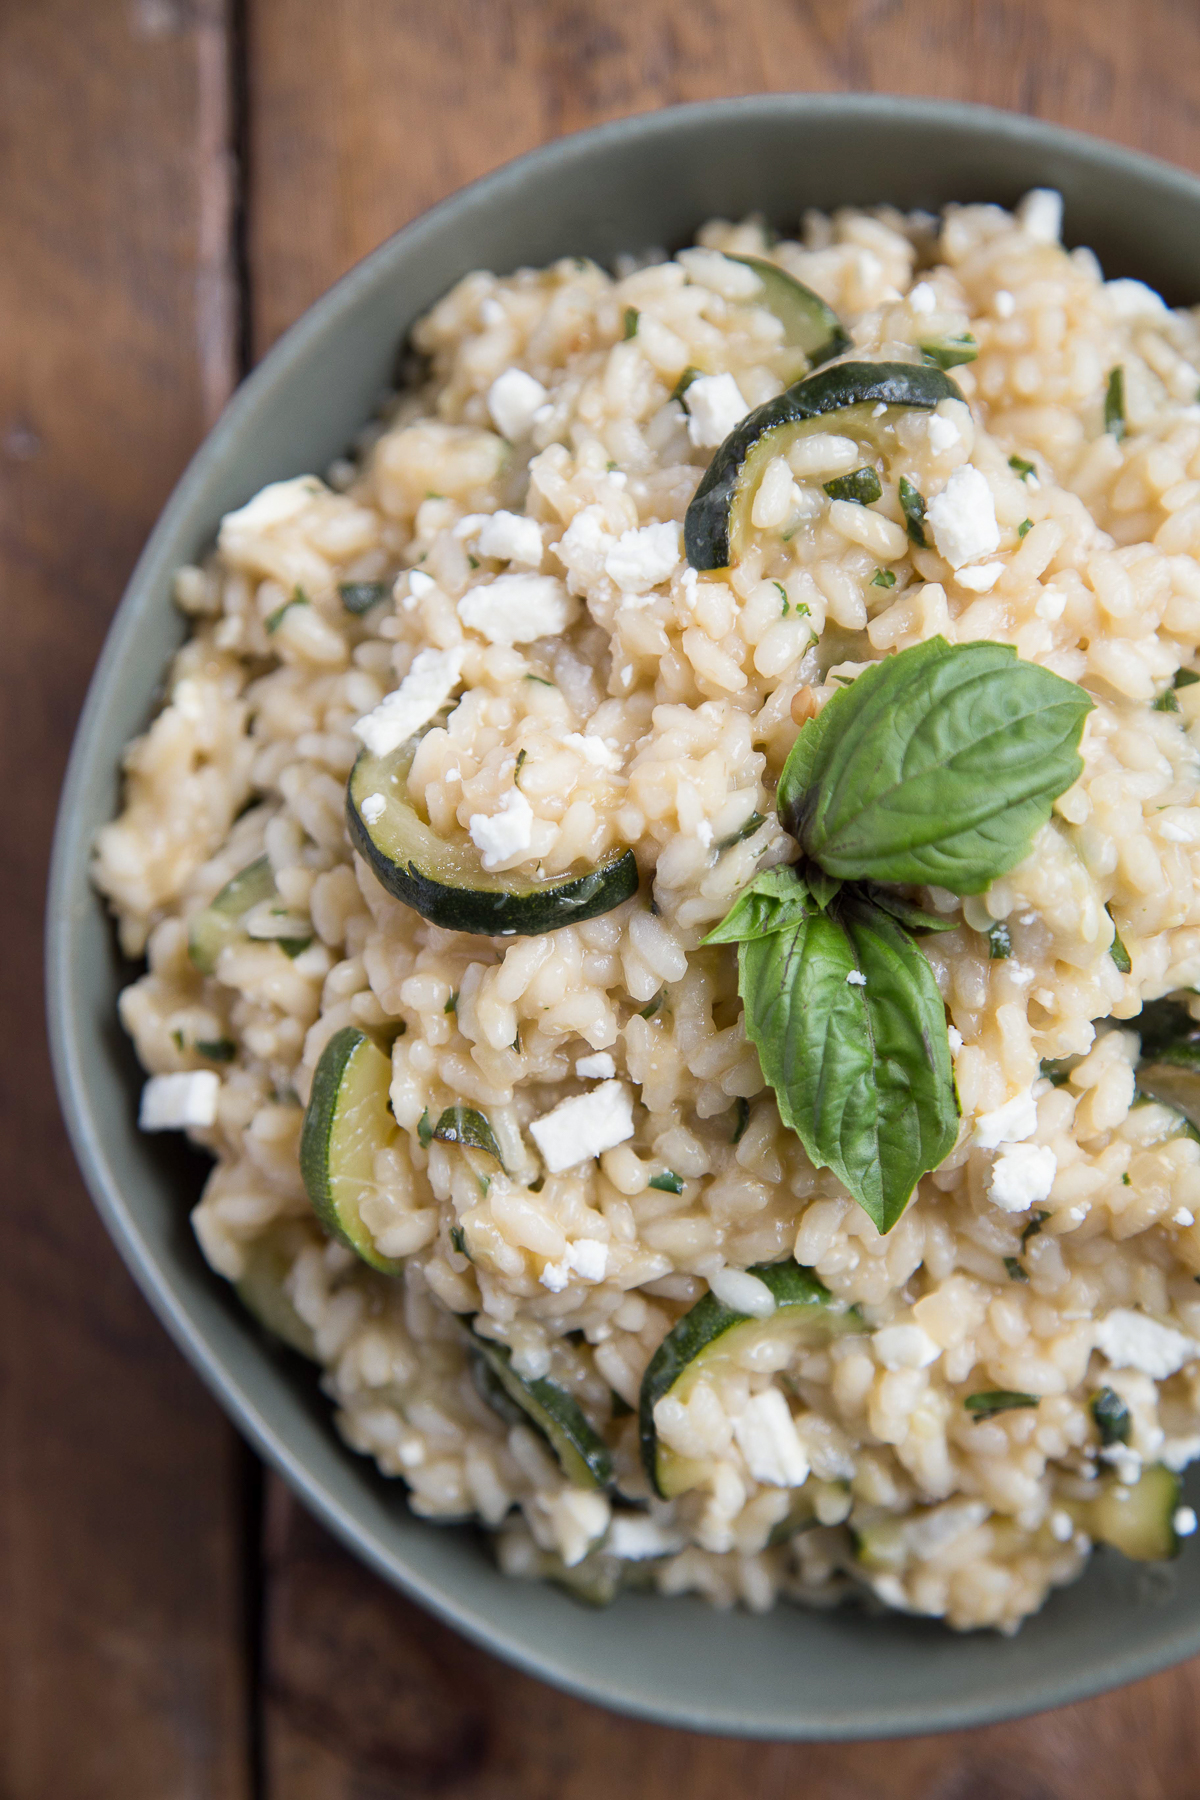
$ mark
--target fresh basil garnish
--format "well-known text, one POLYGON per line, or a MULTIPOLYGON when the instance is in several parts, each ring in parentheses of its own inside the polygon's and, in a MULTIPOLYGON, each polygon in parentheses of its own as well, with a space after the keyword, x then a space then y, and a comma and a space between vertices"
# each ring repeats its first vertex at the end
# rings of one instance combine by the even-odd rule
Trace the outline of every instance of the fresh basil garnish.
POLYGON ((1094 705, 1082 689, 1036 664, 1017 660, 1016 647, 984 641, 954 647, 939 636, 868 667, 804 726, 784 767, 776 796, 781 822, 810 858, 839 879, 939 884, 961 894, 978 893, 1021 861, 1056 800, 1076 780, 1083 767, 1078 751, 1084 720, 1094 705))

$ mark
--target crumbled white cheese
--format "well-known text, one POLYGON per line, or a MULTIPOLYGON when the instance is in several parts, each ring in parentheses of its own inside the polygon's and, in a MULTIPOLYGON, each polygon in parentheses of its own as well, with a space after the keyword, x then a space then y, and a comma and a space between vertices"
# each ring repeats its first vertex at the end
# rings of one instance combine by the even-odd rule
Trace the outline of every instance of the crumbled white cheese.
POLYGON ((414 568, 407 572, 408 576, 410 595, 420 599, 433 590, 437 584, 432 576, 422 570, 414 568))
POLYGON ((480 851, 483 868, 490 872, 513 857, 527 852, 531 848, 534 816, 528 800, 515 786, 506 795, 498 811, 491 815, 477 814, 469 816, 468 827, 472 841, 480 851))
POLYGON ((308 505, 313 498, 324 491, 324 485, 314 475, 302 475, 292 479, 270 483, 241 508, 225 515, 221 521, 218 538, 219 547, 223 552, 234 553, 246 538, 294 517, 308 505))
POLYGON ((572 1270, 584 1280, 598 1282, 603 1280, 607 1270, 608 1254, 608 1244, 602 1240, 584 1237, 576 1240, 568 1246, 567 1260, 572 1270))
POLYGON ((937 296, 932 286, 927 281, 918 281, 910 291, 908 297, 912 310, 920 314, 928 314, 936 310, 937 296))
POLYGON ((1070 1514, 1063 1509, 1055 1509, 1050 1512, 1048 1523, 1051 1534, 1055 1541, 1062 1543, 1068 1543, 1074 1534, 1074 1522, 1070 1514))
POLYGON ((563 1101, 549 1113, 531 1123, 530 1130, 549 1172, 557 1173, 594 1158, 633 1137, 632 1092, 619 1080, 608 1080, 585 1094, 563 1101))
POLYGON ((487 404, 491 418, 501 436, 514 443, 527 437, 534 422, 534 415, 548 398, 547 390, 539 381, 521 369, 510 367, 493 381, 488 391, 487 404))
POLYGON ((1049 622, 1053 622, 1060 618, 1065 610, 1066 596, 1058 589, 1051 585, 1045 588, 1034 606, 1037 616, 1049 622))
POLYGON ((1049 244, 1058 243, 1061 234, 1063 215, 1063 196, 1054 189, 1034 188, 1017 205, 1015 216, 1018 224, 1033 241, 1049 244))
POLYGON ((995 1149, 1002 1144, 1021 1142, 1031 1135, 1037 1124, 1037 1108, 1032 1085, 996 1109, 977 1117, 974 1130, 974 1143, 983 1149, 995 1149))
POLYGON ((400 686, 352 726, 354 734, 372 754, 386 757, 437 713, 452 693, 460 678, 464 647, 456 646, 448 650, 425 649, 419 652, 400 686))
POLYGON ((1192 1507, 1184 1505, 1177 1508, 1173 1515, 1172 1523, 1175 1534, 1181 1537, 1190 1536, 1196 1532, 1198 1523, 1196 1511, 1192 1507))
POLYGON ((384 796, 377 791, 364 797, 359 807, 359 811, 363 819, 369 824, 375 824, 382 816, 386 809, 386 801, 384 796))
POLYGON ((578 1078, 602 1080, 609 1079, 615 1075, 616 1067, 613 1057, 607 1052, 602 1051, 578 1059, 575 1065, 575 1073, 578 1078))
POLYGON ((1195 1222, 1194 1213, 1189 1209, 1181 1206, 1172 1216, 1172 1223, 1185 1228, 1192 1226, 1195 1222))
POLYGON ((925 1368, 934 1362, 941 1353, 941 1347, 916 1323, 900 1323, 881 1328, 873 1334, 872 1343, 877 1359, 889 1370, 925 1368))
POLYGON ((809 1461, 783 1394, 778 1388, 769 1387, 742 1403, 734 1423, 734 1435, 752 1477, 762 1484, 784 1488, 802 1486, 809 1473, 809 1461))
POLYGON ((478 632, 490 642, 507 646, 562 634, 572 622, 576 609, 561 578, 547 575, 504 573, 490 583, 469 589, 457 604, 458 616, 463 625, 478 632))
POLYGON ((160 1074, 151 1077, 142 1088, 139 1116, 140 1129, 147 1132, 210 1127, 216 1120, 220 1078, 214 1071, 201 1070, 160 1074))
POLYGON ((993 554, 999 546, 1000 538, 992 493, 985 476, 970 463, 965 463, 952 473, 944 489, 927 502, 925 515, 939 553, 956 569, 993 554))
POLYGON ((724 374, 696 378, 686 390, 684 403, 689 416, 688 433, 692 444, 701 448, 715 448, 723 442, 750 410, 732 374, 724 374))
POLYGON ((570 1267, 565 1257, 561 1262, 545 1264, 539 1279, 540 1284, 554 1294, 565 1290, 570 1280, 570 1267))
POLYGON ((712 824, 707 819, 702 819, 697 822, 694 831, 694 835, 704 849, 711 847, 714 836, 714 830, 712 824))
POLYGON ((1161 1323, 1134 1309, 1118 1308, 1110 1311, 1096 1326, 1095 1345, 1114 1368, 1135 1368, 1157 1380, 1166 1379, 1200 1354, 1200 1346, 1175 1328, 1161 1323))
POLYGON ((931 450, 934 455, 939 455, 953 448, 963 440, 956 420, 936 412, 932 412, 927 415, 926 427, 931 450))
POLYGON ((455 527, 454 536, 462 540, 473 539, 481 556, 510 562, 532 569, 540 567, 543 554, 543 542, 541 528, 536 520, 521 514, 500 510, 492 514, 468 514, 455 527))
POLYGON ((718 1300, 735 1311, 753 1317, 764 1318, 772 1316, 776 1309, 775 1298, 767 1284, 747 1271, 724 1267, 710 1273, 708 1277, 710 1289, 718 1300))
POLYGON ((656 1520, 646 1515, 637 1513, 621 1513, 614 1515, 605 1544, 608 1553, 624 1560, 637 1561, 675 1553, 683 1548, 684 1540, 679 1534, 669 1532, 656 1520))
POLYGON ((611 1509, 607 1496, 580 1487, 568 1486, 559 1490, 548 1501, 547 1510, 559 1553, 567 1568, 576 1565, 604 1535, 610 1523, 611 1509))
POLYGON ((956 579, 960 586, 972 592, 985 593, 990 591, 1003 571, 1005 565, 997 560, 959 569, 956 573, 956 579))
POLYGON ((1057 1172, 1057 1159, 1051 1147, 1019 1142, 1003 1150, 993 1165, 988 1196, 994 1205, 1007 1212, 1022 1212, 1049 1197, 1057 1172))
POLYGON ((1104 1447, 1099 1452, 1099 1458, 1113 1468, 1118 1480, 1124 1485, 1131 1487, 1137 1483, 1141 1476, 1143 1459, 1137 1451, 1126 1445, 1118 1443, 1104 1447))
POLYGON ((614 770, 620 767, 622 759, 619 754, 601 739, 595 736, 577 733, 568 733, 563 740, 564 745, 576 751, 588 762, 596 766, 614 770))
POLYGON ((956 1055, 961 1049, 964 1041, 961 1033, 952 1025, 947 1026, 947 1036, 952 1055, 956 1055))
POLYGON ((643 594, 672 575, 682 560, 680 525, 673 522, 662 522, 624 531, 605 556, 605 572, 624 593, 643 594))
POLYGON ((847 984, 860 987, 865 987, 867 983, 867 978, 864 973, 856 969, 848 972, 845 978, 847 984))
POLYGON ((1013 316, 1016 308, 1015 298, 1009 290, 1003 289, 998 289, 993 296, 993 307, 996 314, 1000 319, 1007 319, 1013 316))
POLYGON ((1168 310, 1160 295, 1146 284, 1136 279, 1121 278, 1107 281, 1104 285, 1104 291, 1115 317, 1123 321, 1139 318, 1165 317, 1168 310))

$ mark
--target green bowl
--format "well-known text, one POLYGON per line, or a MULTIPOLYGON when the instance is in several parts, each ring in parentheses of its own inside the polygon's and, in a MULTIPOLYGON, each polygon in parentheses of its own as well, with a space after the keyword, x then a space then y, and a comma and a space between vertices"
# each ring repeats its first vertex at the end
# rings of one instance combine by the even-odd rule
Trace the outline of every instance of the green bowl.
POLYGON ((87 873, 94 830, 116 812, 121 749, 150 719, 163 669, 185 630, 169 599, 171 572, 210 544, 221 516, 267 482, 328 465, 373 412, 410 323, 469 269, 509 270, 578 252, 608 264, 620 251, 685 244, 706 217, 760 211, 785 228, 807 207, 887 201, 904 208, 983 199, 1009 205, 1032 185, 1063 191, 1067 242, 1092 245, 1110 275, 1138 275, 1177 303, 1200 298, 1200 181, 1148 158, 1055 127, 981 108, 883 97, 776 95, 702 104, 632 118, 550 145, 481 180, 393 237, 312 307, 240 389, 186 471, 145 549, 108 637, 79 726, 59 812, 49 898, 49 1006, 57 1081, 76 1153, 107 1228, 163 1323, 249 1439, 327 1526, 381 1575, 497 1654, 561 1687, 617 1709, 676 1725, 769 1738, 856 1738, 932 1731, 1012 1717, 1079 1698, 1150 1673, 1200 1650, 1200 1556, 1188 1549, 1172 1566, 1147 1568, 1106 1553, 1014 1637, 954 1634, 934 1622, 780 1607, 768 1616, 713 1612, 700 1600, 631 1595, 596 1613, 550 1587, 501 1578, 477 1532, 425 1523, 408 1513, 400 1482, 386 1482, 340 1443, 312 1373, 270 1346, 198 1253, 186 1217, 203 1175, 202 1159, 136 1130, 139 1074, 114 1012, 118 987, 130 977, 87 873))

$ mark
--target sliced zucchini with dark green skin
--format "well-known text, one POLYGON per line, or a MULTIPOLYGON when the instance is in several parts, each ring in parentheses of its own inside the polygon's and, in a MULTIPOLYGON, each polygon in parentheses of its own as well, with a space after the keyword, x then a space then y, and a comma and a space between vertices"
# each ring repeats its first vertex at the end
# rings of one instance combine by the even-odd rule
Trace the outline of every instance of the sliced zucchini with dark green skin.
POLYGON ((213 975, 221 951, 241 935, 241 921, 254 907, 271 898, 276 892, 274 875, 268 856, 263 855, 231 878, 207 907, 192 914, 188 922, 188 951, 190 960, 201 974, 213 975))
POLYGON ((419 739, 418 735, 384 758, 362 752, 352 771, 347 791, 347 819, 351 841, 386 889, 426 919, 444 929, 498 936, 539 934, 590 919, 623 903, 637 892, 639 877, 632 851, 615 852, 595 867, 540 880, 520 871, 489 873, 483 867, 479 851, 470 840, 448 843, 421 819, 407 794, 407 779, 419 739), (385 806, 380 817, 368 822, 360 811, 365 798, 381 795, 385 806))
POLYGON ((297 1352, 315 1361, 320 1361, 312 1328, 301 1318, 285 1289, 286 1278, 301 1251, 315 1240, 320 1241, 314 1227, 298 1219, 284 1219, 273 1224, 247 1247, 243 1272, 234 1285, 242 1302, 266 1330, 297 1352))
POLYGON ((392 1062, 371 1037, 349 1025, 330 1038, 317 1065, 302 1129, 299 1155, 301 1175, 315 1211, 324 1226, 374 1268, 385 1274, 398 1274, 403 1264, 382 1256, 361 1216, 361 1204, 375 1189, 374 1163, 377 1151, 385 1147, 398 1130, 388 1104, 392 1062))
POLYGON ((824 300, 777 265, 760 258, 725 253, 728 259, 752 269, 760 278, 763 288, 758 296, 747 296, 751 303, 761 305, 778 319, 784 328, 784 344, 800 353, 793 374, 782 378, 793 380, 850 349, 851 340, 837 316, 824 300))
POLYGON ((748 545, 752 502, 768 463, 806 435, 825 430, 869 443, 878 453, 888 445, 895 422, 894 408, 932 410, 943 399, 963 399, 957 384, 940 369, 920 364, 854 361, 819 371, 747 415, 718 449, 687 510, 684 525, 685 550, 689 563, 698 570, 724 569, 738 560, 748 545), (876 416, 879 405, 888 410, 876 416))
POLYGON ((1175 1557, 1181 1548, 1174 1520, 1181 1501, 1180 1477, 1160 1463, 1146 1467, 1136 1483, 1128 1487, 1115 1477, 1105 1480, 1099 1493, 1085 1501, 1063 1501, 1064 1508, 1091 1540, 1110 1545, 1135 1561, 1163 1561, 1175 1557))
MULTIPOLYGON (((611 1451, 586 1418, 575 1399, 562 1388, 545 1378, 527 1379, 513 1369, 509 1347, 478 1334, 472 1326, 474 1346, 507 1397, 548 1441, 568 1479, 574 1486, 603 1489, 612 1485, 614 1469, 611 1451)), ((484 1386, 477 1382, 485 1399, 494 1404, 484 1386)))
POLYGON ((754 1345, 776 1340, 793 1343, 796 1349, 818 1345, 841 1333, 865 1329, 861 1318, 851 1310, 837 1310, 833 1297, 812 1272, 793 1261, 757 1265, 748 1271, 767 1286, 776 1300, 776 1312, 764 1319, 733 1311, 709 1291, 680 1319, 662 1343, 646 1370, 640 1393, 639 1426, 643 1466, 659 1496, 669 1500, 700 1484, 707 1474, 707 1464, 682 1457, 658 1442, 653 1408, 668 1393, 686 1403, 695 1384, 705 1376, 719 1374, 754 1345))

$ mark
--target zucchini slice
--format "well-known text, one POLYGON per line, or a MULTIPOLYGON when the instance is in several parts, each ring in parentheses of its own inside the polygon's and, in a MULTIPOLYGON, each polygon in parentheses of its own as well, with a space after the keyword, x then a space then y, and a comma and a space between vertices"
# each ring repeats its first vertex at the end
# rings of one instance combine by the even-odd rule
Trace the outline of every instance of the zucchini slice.
POLYGON ((269 857, 264 854, 231 878, 207 907, 193 914, 188 922, 188 951, 190 960, 201 974, 213 975, 221 951, 241 934, 241 920, 255 907, 275 895, 275 880, 269 857))
POLYGON ((318 1238, 315 1229, 299 1218, 279 1220, 248 1246, 243 1273, 234 1286, 242 1302, 268 1332, 305 1357, 319 1361, 313 1330, 300 1316, 285 1289, 284 1282, 299 1253, 318 1238))
POLYGON ((317 1065, 301 1134, 299 1159, 302 1178, 316 1214, 326 1228, 374 1268, 385 1274, 398 1274, 402 1263, 382 1256, 361 1216, 361 1204, 375 1189, 374 1165, 376 1152, 386 1146, 398 1129, 389 1108, 391 1060, 366 1033, 347 1025, 330 1038, 317 1065))
POLYGON ((918 364, 883 362, 852 362, 819 371, 749 414, 717 450, 688 507, 684 524, 685 551, 690 564, 699 571, 725 568, 737 561, 748 545, 753 499, 768 464, 776 455, 785 454, 798 439, 818 431, 834 431, 870 445, 877 454, 891 446, 897 409, 932 409, 942 400, 963 398, 955 382, 940 369, 918 364))
POLYGON ((448 843, 421 819, 407 795, 407 778, 420 736, 415 736, 385 758, 362 752, 352 770, 347 791, 347 821, 352 842, 386 890, 443 929, 492 935, 537 935, 605 913, 636 894, 639 871, 632 851, 616 852, 594 867, 541 880, 519 871, 487 873, 471 840, 448 843), (368 821, 360 809, 369 795, 383 799, 383 811, 368 821))
POLYGON ((510 1417, 493 1396, 493 1380, 505 1396, 548 1441, 570 1483, 587 1488, 607 1488, 612 1484, 614 1473, 613 1460, 607 1445, 587 1420, 575 1399, 558 1385, 544 1378, 526 1380, 512 1366, 509 1347, 480 1335, 471 1327, 474 1345, 491 1379, 481 1373, 476 1383, 482 1395, 504 1417, 510 1417))
POLYGON ((799 352, 790 380, 795 380, 812 369, 842 354, 850 348, 851 340, 835 313, 817 294, 776 265, 761 258, 724 253, 729 260, 750 268, 759 276, 762 285, 759 294, 749 297, 751 302, 762 306, 776 317, 784 327, 784 345, 799 352))
POLYGON ((698 1381, 707 1376, 718 1376, 756 1347, 776 1343, 796 1350, 818 1345, 843 1332, 865 1329, 854 1310, 837 1311, 830 1293, 811 1271, 791 1261, 758 1265, 749 1270, 769 1288, 776 1301, 776 1312, 764 1319, 736 1312, 708 1292, 680 1319, 662 1343, 646 1370, 640 1393, 639 1424, 643 1464, 654 1488, 663 1499, 672 1499, 703 1482, 708 1464, 680 1456, 658 1442, 653 1408, 668 1392, 685 1404, 698 1381))
POLYGON ((1173 1521, 1182 1498, 1180 1477, 1160 1463, 1145 1467, 1135 1485, 1125 1486, 1116 1477, 1105 1481, 1098 1495, 1083 1501, 1066 1501, 1062 1503, 1077 1525, 1095 1541, 1111 1545, 1133 1561, 1167 1561, 1178 1554, 1181 1545, 1173 1521))

